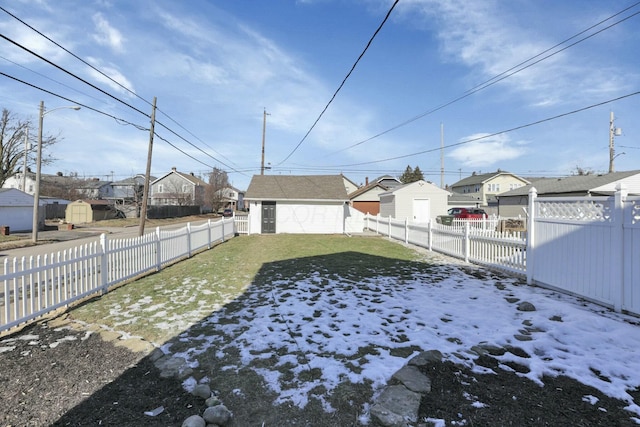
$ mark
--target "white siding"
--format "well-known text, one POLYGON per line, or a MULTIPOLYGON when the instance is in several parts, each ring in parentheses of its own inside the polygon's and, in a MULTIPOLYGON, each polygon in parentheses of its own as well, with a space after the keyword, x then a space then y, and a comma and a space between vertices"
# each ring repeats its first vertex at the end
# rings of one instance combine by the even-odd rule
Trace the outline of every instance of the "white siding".
POLYGON ((405 219, 413 220, 414 214, 413 210, 414 200, 429 200, 430 208, 430 216, 433 220, 439 215, 447 214, 448 205, 448 192, 432 184, 423 181, 419 181, 408 185, 400 187, 391 192, 381 195, 380 216, 385 217, 391 216, 396 219, 404 220, 405 219))
POLYGON ((333 202, 317 202, 310 204, 278 201, 276 204, 276 233, 294 233, 317 234, 341 234, 344 232, 345 210, 345 204, 333 202))

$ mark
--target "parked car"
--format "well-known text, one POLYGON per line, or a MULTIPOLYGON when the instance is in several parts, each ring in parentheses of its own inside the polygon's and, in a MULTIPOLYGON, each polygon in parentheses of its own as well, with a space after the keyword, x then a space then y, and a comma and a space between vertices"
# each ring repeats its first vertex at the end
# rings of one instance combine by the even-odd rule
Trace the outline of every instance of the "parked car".
POLYGON ((229 208, 225 208, 223 212, 223 217, 232 217, 233 215, 233 210, 229 208))
POLYGON ((447 215, 441 215, 436 218, 436 221, 441 224, 448 225, 452 224, 453 219, 485 219, 488 217, 486 213, 483 209, 475 208, 469 208, 455 207, 449 209, 447 215))

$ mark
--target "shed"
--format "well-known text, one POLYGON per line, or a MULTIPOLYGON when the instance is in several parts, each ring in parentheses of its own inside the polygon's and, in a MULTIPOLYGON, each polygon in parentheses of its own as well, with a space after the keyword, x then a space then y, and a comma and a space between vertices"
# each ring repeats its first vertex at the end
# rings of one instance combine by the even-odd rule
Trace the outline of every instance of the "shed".
POLYGON ((435 220, 438 215, 443 215, 447 213, 449 192, 429 182, 422 180, 398 186, 385 193, 380 194, 380 215, 383 217, 391 217, 397 219, 408 219, 414 222, 427 222, 431 219, 435 220))
POLYGON ((105 200, 78 200, 68 204, 65 213, 65 222, 75 224, 88 223, 101 220, 116 218, 116 214, 117 212, 109 201, 105 200))
POLYGON ((254 175, 250 183, 245 196, 250 212, 249 233, 279 233, 342 234, 345 230, 345 221, 349 214, 348 199, 343 177, 339 175, 305 175, 301 176, 263 175, 254 175))
MULTIPOLYGON (((34 200, 33 196, 14 188, 0 188, 0 226, 4 227, 8 227, 9 232, 18 231, 31 231, 33 226, 33 208, 34 200)), ((39 212, 43 222, 44 220, 44 212, 39 212)))

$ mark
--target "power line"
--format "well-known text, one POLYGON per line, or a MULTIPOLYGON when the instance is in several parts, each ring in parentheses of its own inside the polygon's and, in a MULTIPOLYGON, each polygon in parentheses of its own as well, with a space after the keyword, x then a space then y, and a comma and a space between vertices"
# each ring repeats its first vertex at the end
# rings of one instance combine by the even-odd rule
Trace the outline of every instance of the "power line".
POLYGON ((524 61, 510 68, 465 92, 464 94, 434 108, 402 122, 388 129, 347 147, 341 149, 328 154, 328 156, 342 152, 358 146, 391 132, 407 125, 464 99, 503 80, 529 68, 578 44, 635 16, 640 14, 640 12, 635 13, 622 19, 563 48, 541 58, 534 62, 530 62, 536 59, 584 33, 640 4, 640 2, 638 2, 601 21, 563 41, 524 61), (522 68, 517 68, 525 64, 522 68))
POLYGON ((473 142, 522 129, 540 124, 578 113, 587 110, 614 102, 640 94, 640 91, 636 91, 619 97, 604 101, 581 108, 557 115, 526 124, 478 137, 452 144, 446 145, 443 147, 439 147, 405 155, 382 159, 373 161, 341 165, 335 167, 347 167, 358 166, 383 162, 411 157, 437 151, 443 148, 450 148, 467 144, 473 142))
POLYGON ((311 127, 292 151, 280 162, 276 166, 284 163, 292 156, 306 139, 326 111, 346 82, 363 56, 370 46, 376 36, 382 28, 388 19, 391 13, 399 1, 400 0, 395 0, 395 1, 387 13, 385 17, 368 42, 365 47, 343 80, 311 127))

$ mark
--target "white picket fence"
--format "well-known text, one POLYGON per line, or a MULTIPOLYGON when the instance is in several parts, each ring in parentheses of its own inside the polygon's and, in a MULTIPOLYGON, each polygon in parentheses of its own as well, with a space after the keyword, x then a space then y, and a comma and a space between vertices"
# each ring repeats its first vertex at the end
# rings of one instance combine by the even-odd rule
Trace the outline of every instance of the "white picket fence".
POLYGON ((113 286, 134 278, 157 271, 177 261, 235 236, 236 230, 233 217, 192 226, 189 222, 186 226, 172 230, 163 230, 158 227, 155 231, 139 237, 118 239, 109 239, 106 234, 101 235, 99 241, 55 253, 34 257, 8 258, 4 260, 4 275, 0 277, 2 292, 0 296, 0 332, 8 330, 97 293, 105 293, 113 286))
POLYGON ((377 216, 367 215, 365 227, 380 234, 388 236, 394 239, 459 258, 465 261, 483 265, 513 273, 526 275, 526 238, 524 233, 518 232, 503 233, 496 231, 498 219, 455 220, 451 226, 439 224, 434 221, 426 223, 414 223, 407 220, 399 220, 377 216))
POLYGON ((530 193, 526 233, 500 233, 488 220, 460 221, 448 226, 433 222, 422 224, 370 215, 365 216, 365 228, 392 238, 475 263, 526 277, 528 283, 568 293, 619 311, 640 315, 640 197, 629 197, 623 188, 619 188, 613 197, 558 197, 538 198, 534 188, 530 193))

